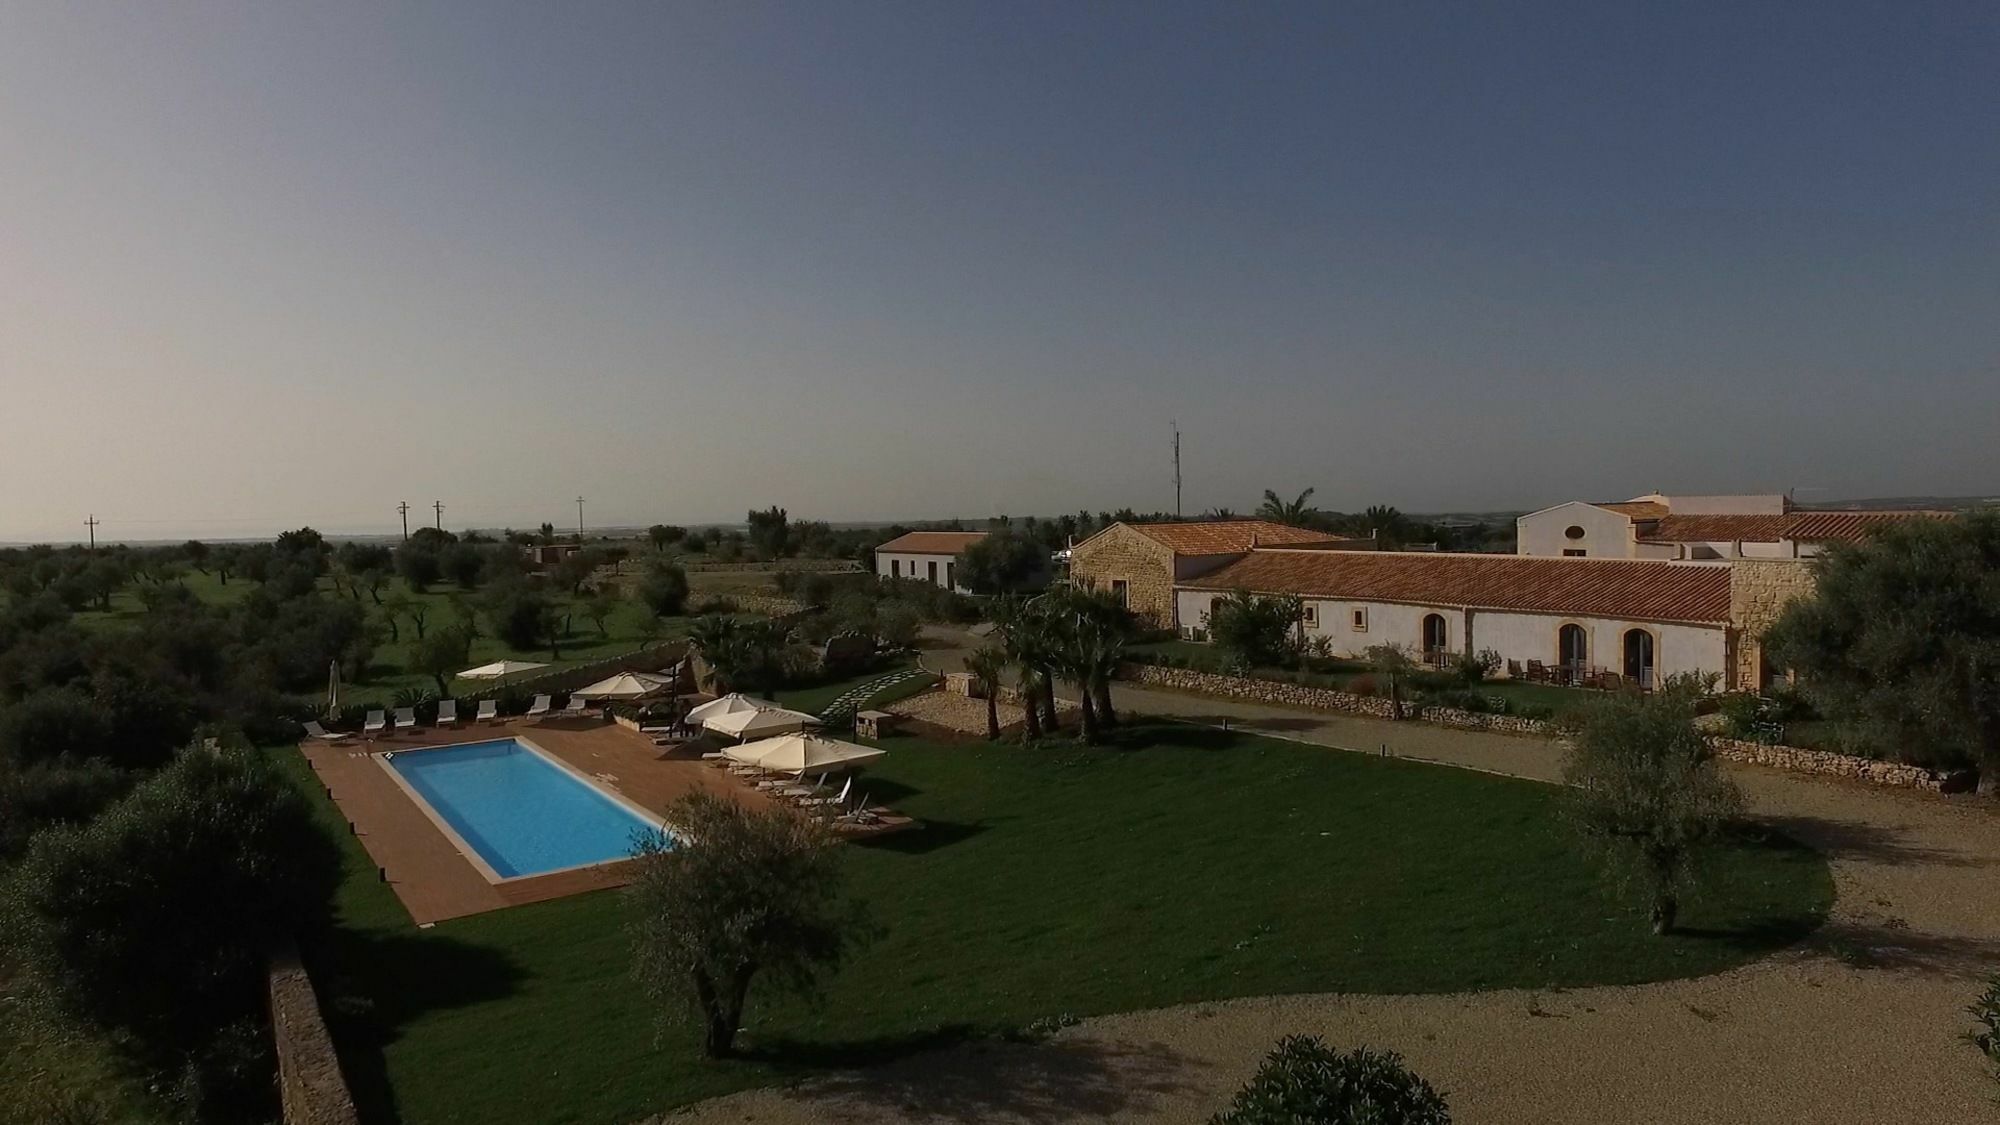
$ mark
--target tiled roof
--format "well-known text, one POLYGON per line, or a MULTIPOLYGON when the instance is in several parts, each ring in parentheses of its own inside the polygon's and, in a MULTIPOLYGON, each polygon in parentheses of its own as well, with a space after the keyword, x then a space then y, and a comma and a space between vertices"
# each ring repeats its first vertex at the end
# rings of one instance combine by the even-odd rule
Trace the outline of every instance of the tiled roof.
POLYGON ((879 552, 914 553, 921 554, 956 555, 972 544, 985 538, 988 532, 933 531, 912 531, 882 544, 875 549, 879 552))
POLYGON ((1180 585, 1187 588, 1225 590, 1241 588, 1268 594, 1289 594, 1431 606, 1705 624, 1727 623, 1730 609, 1730 569, 1725 565, 1640 560, 1532 557, 1507 555, 1260 550, 1216 571, 1180 585))
POLYGON ((1254 542, 1261 547, 1335 542, 1341 537, 1264 520, 1244 519, 1195 522, 1133 523, 1125 525, 1182 555, 1211 555, 1248 552, 1254 542))
POLYGON ((1635 519, 1657 519, 1670 514, 1667 505, 1653 501, 1629 501, 1609 503, 1592 503, 1592 506, 1622 514, 1635 519))
POLYGON ((1924 511, 1796 511, 1781 515, 1701 515, 1665 516, 1638 538, 1647 542, 1725 542, 1742 541, 1775 542, 1782 539, 1806 541, 1858 541, 1872 530, 1891 523, 1920 518, 1950 518, 1951 513, 1924 511))

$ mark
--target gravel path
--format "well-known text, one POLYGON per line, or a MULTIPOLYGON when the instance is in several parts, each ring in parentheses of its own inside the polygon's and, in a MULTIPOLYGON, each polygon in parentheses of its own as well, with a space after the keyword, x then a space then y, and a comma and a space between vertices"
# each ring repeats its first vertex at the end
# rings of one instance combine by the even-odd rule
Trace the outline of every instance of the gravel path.
MULTIPOLYGON (((1449 1096, 1458 1122, 1616 1123, 1811 1122, 1817 1125, 2000 1122, 1999 1091, 1962 1035, 1980 977, 2000 970, 2000 817, 1973 799, 1945 799, 1734 767, 1753 811, 1830 855, 1839 893, 1829 924, 1802 945, 1730 973, 1662 984, 1552 992, 1503 991, 1439 996, 1306 995, 1199 1004, 1091 1019, 1038 1046, 976 1043, 782 1089, 758 1090, 703 1103, 670 1119, 679 1122, 1200 1122, 1222 1106, 1278 1035, 1294 1031, 1322 1034, 1333 1044, 1393 1047, 1449 1096)), ((1344 748, 1377 750, 1546 780, 1559 768, 1555 749, 1536 740, 1226 703, 1120 688, 1117 702, 1127 710, 1217 722, 1344 748)))

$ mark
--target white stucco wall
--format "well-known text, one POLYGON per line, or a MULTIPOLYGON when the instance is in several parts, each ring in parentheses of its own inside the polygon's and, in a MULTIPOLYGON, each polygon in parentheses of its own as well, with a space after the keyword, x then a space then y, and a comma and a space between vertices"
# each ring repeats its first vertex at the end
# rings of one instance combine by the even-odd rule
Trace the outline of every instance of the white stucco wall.
POLYGON ((954 588, 961 593, 970 593, 968 589, 947 579, 948 574, 954 581, 958 575, 956 555, 930 553, 882 552, 876 554, 876 574, 885 578, 894 576, 895 564, 900 564, 900 577, 930 580, 940 587, 954 588), (937 576, 934 580, 929 578, 930 568, 935 563, 937 576))
MULTIPOLYGON (((1659 677, 1686 672, 1725 674, 1729 652, 1724 625, 1702 626, 1651 623, 1579 616, 1571 617, 1472 610, 1470 650, 1495 649, 1505 661, 1559 663, 1558 633, 1563 624, 1574 623, 1586 628, 1589 664, 1623 673, 1623 635, 1637 627, 1654 634, 1654 674, 1659 677)), ((1395 643, 1416 652, 1421 646, 1423 617, 1435 613, 1445 620, 1447 648, 1454 652, 1468 651, 1465 609, 1310 598, 1304 601, 1317 610, 1317 623, 1306 628, 1306 635, 1329 637, 1335 655, 1360 657, 1369 646, 1395 643), (1353 629, 1353 611, 1358 608, 1366 611, 1367 630, 1353 629)), ((1210 605, 1220 592, 1179 589, 1176 596, 1183 627, 1205 628, 1210 605)))
POLYGON ((1584 502, 1570 502, 1517 518, 1517 554, 1542 557, 1561 557, 1565 550, 1583 549, 1590 558, 1633 558, 1634 550, 1630 518, 1584 502), (1583 528, 1582 538, 1571 539, 1565 533, 1572 526, 1583 528))

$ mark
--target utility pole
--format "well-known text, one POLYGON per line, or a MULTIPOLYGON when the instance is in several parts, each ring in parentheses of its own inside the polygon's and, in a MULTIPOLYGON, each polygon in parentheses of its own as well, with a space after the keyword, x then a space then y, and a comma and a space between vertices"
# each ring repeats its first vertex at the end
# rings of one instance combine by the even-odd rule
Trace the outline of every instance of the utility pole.
POLYGON ((95 541, 94 537, 95 527, 99 525, 100 521, 96 520, 94 513, 89 515, 85 522, 89 532, 89 539, 90 551, 94 553, 95 545, 95 541))
POLYGON ((407 542, 409 537, 408 516, 410 505, 405 501, 400 501, 397 509, 402 519, 402 537, 404 542, 407 542))
POLYGON ((585 501, 583 497, 579 496, 576 500, 578 511, 578 542, 581 543, 584 537, 584 505, 585 501))
POLYGON ((434 508, 436 521, 435 526, 437 530, 442 531, 442 514, 443 506, 441 501, 434 501, 434 508))
POLYGON ((1182 484, 1180 450, 1180 432, 1176 421, 1172 421, 1173 441, 1174 484, 1175 496, 1175 515, 1177 519, 1182 518, 1182 484))

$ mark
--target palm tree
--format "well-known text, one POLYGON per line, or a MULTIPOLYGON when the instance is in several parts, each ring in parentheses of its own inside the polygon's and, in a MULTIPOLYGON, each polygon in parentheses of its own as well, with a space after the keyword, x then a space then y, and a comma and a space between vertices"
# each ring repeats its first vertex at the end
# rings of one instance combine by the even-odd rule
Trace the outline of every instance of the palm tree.
POLYGON ((1361 517, 1367 528, 1373 531, 1387 544, 1397 545, 1407 538, 1410 527, 1410 520, 1394 506, 1372 505, 1363 512, 1361 517))
MULTIPOLYGON (((1048 664, 1048 636, 1045 622, 1038 611, 1018 596, 1006 595, 996 600, 992 608, 992 618, 999 627, 1000 645, 1008 660, 1017 667, 1024 714, 1024 736, 1031 741, 1039 739, 1044 729, 1041 712, 1052 686, 1048 664)), ((1052 705, 1047 705, 1048 728, 1053 730, 1055 725, 1052 705)))
POLYGON ((1201 519, 1209 521, 1225 521, 1234 520, 1239 518, 1232 508, 1219 506, 1210 508, 1202 514, 1201 519))
POLYGON ((1001 730, 998 718, 997 697, 1009 662, 1005 652, 995 647, 987 647, 973 652, 965 658, 965 667, 986 700, 987 740, 998 740, 1001 730))
POLYGON ((1319 511, 1309 503, 1316 489, 1308 487, 1292 501, 1286 501, 1272 490, 1265 490, 1263 501, 1255 512, 1258 517, 1293 526, 1306 526, 1319 511))

